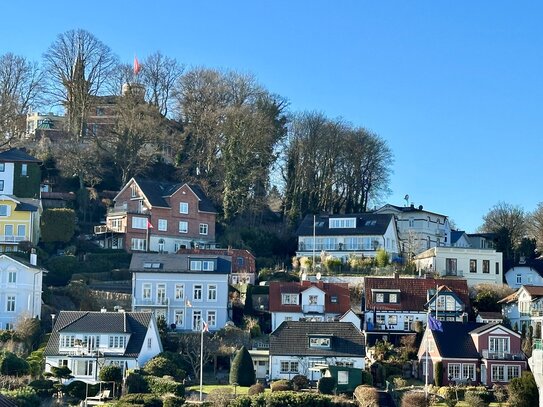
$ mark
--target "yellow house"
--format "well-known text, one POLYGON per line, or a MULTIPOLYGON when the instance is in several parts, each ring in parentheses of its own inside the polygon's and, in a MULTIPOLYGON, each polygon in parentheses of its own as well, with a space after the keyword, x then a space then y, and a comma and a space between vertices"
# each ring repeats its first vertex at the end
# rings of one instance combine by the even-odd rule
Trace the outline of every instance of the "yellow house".
POLYGON ((19 243, 24 241, 28 241, 37 246, 39 239, 39 223, 42 210, 40 199, 20 198, 8 195, 0 195, 0 251, 5 252, 16 251, 19 243))

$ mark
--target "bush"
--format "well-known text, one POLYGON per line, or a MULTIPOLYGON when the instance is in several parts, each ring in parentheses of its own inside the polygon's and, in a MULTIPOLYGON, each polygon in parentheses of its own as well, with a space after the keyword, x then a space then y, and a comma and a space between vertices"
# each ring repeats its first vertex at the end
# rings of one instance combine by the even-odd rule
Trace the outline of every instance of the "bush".
POLYGON ((510 381, 508 388, 509 396, 508 401, 509 405, 517 407, 526 407, 538 405, 538 390, 532 373, 525 371, 520 378, 515 378, 510 381))
POLYGON ((52 380, 48 380, 44 379, 46 380, 35 380, 29 383, 28 386, 36 391, 36 394, 41 398, 46 398, 50 397, 54 394, 55 390, 53 386, 54 382, 52 380))
POLYGON ((29 370, 29 365, 27 361, 19 357, 12 352, 4 351, 0 357, 0 374, 5 375, 12 376, 16 375, 18 376, 27 374, 29 370))
POLYGON ((147 383, 147 387, 154 395, 158 396, 162 396, 166 394, 173 394, 180 397, 184 396, 185 389, 183 384, 175 381, 170 378, 164 377, 148 376, 144 376, 144 378, 147 383))
POLYGON ((402 388, 407 386, 407 381, 401 377, 393 377, 393 383, 395 388, 402 388))
POLYGON ((375 262, 378 268, 379 267, 386 267, 390 262, 390 255, 383 249, 379 249, 376 254, 375 258, 375 262))
POLYGON ((7 391, 3 389, 2 394, 15 403, 19 407, 33 407, 41 405, 41 401, 35 390, 31 388, 25 387, 19 389, 7 391))
POLYGON ((424 392, 409 391, 405 393, 402 397, 401 402, 401 407, 425 407, 429 406, 429 403, 425 396, 424 392))
POLYGON ((284 391, 288 391, 292 390, 292 388, 291 383, 287 380, 279 380, 272 382, 270 387, 272 392, 284 391))
POLYGON ((307 377, 303 375, 295 375, 291 380, 293 387, 294 390, 298 391, 302 389, 306 389, 309 385, 309 381, 307 377))
POLYGON ((508 396, 506 387, 502 385, 495 384, 492 389, 495 400, 499 403, 502 403, 506 401, 508 396))
POLYGON ((289 392, 270 393, 260 394, 252 396, 241 396, 230 402, 229 407, 282 407, 286 406, 291 407, 356 407, 355 403, 346 399, 338 397, 334 397, 308 392, 299 393, 288 391, 289 392))
POLYGON ((118 400, 120 401, 114 405, 118 406, 122 406, 122 407, 131 405, 135 405, 147 407, 163 407, 162 400, 153 394, 128 394, 123 396, 118 400))
POLYGON ((261 383, 257 383, 253 385, 248 389, 248 395, 254 395, 266 392, 264 387, 261 383))
POLYGON ((326 394, 333 394, 334 390, 336 386, 336 379, 332 377, 321 377, 318 382, 317 388, 318 388, 319 393, 326 394))
MULTIPOLYGON (((65 386, 63 391, 71 397, 79 400, 83 400, 87 394, 87 384, 81 381, 74 381, 69 384, 65 386)), ((97 385, 88 385, 88 394, 92 395, 96 394, 100 391, 100 387, 97 383, 97 385)))
POLYGON ((148 384, 144 377, 138 373, 132 373, 127 376, 126 381, 126 387, 128 393, 145 393, 149 392, 148 384))
POLYGON ((464 399, 467 399, 469 397, 475 397, 480 398, 482 402, 487 403, 491 402, 493 398, 491 393, 483 386, 478 387, 466 389, 464 396, 464 399))
POLYGON ((356 388, 354 392, 354 396, 358 402, 361 407, 378 407, 379 403, 377 390, 373 387, 365 385, 361 385, 356 388))
POLYGON ((232 363, 230 371, 229 381, 231 385, 236 384, 236 383, 241 386, 250 386, 256 383, 256 378, 252 359, 247 349, 243 345, 237 353, 232 363))
POLYGON ((68 242, 73 237, 75 229, 75 211, 72 209, 62 208, 46 209, 42 215, 40 220, 41 240, 44 242, 68 242))
POLYGON ((206 400, 211 403, 212 406, 217 407, 227 407, 231 401, 234 397, 230 388, 215 388, 207 395, 206 400))
POLYGON ((46 267, 48 270, 48 274, 45 274, 45 280, 46 284, 54 286, 65 286, 70 280, 73 274, 78 268, 78 264, 77 259, 73 256, 56 256, 51 258, 47 263, 46 267))
POLYGON ((162 354, 159 354, 147 362, 143 369, 146 374, 153 376, 161 377, 166 375, 170 375, 178 380, 182 380, 185 376, 185 372, 181 369, 171 360, 166 356, 162 354))
POLYGON ((120 367, 115 365, 105 365, 100 370, 99 377, 101 381, 108 382, 112 382, 119 383, 122 381, 123 377, 122 371, 120 367))
POLYGON ((371 373, 365 370, 363 370, 362 373, 362 384, 373 386, 373 377, 371 373))
POLYGON ((183 397, 173 396, 169 396, 164 399, 163 403, 163 407, 183 407, 185 404, 185 400, 183 397))
POLYGON ((471 392, 466 392, 465 398, 464 399, 467 404, 471 407, 487 407, 488 405, 487 403, 483 401, 484 400, 475 393, 471 392))

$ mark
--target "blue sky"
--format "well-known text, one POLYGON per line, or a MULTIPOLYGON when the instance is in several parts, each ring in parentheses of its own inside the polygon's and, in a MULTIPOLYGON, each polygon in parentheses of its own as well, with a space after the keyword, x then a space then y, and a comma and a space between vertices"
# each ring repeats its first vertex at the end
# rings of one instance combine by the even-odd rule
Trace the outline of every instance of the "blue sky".
POLYGON ((0 54, 10 51, 38 60, 58 34, 73 28, 86 28, 108 45, 126 62, 131 62, 136 52, 140 60, 157 49, 189 66, 226 68, 253 73, 269 90, 287 97, 292 111, 318 110, 333 118, 342 117, 354 125, 366 127, 386 139, 395 155, 389 203, 402 205, 406 193, 415 204, 450 216, 460 228, 473 232, 482 222, 482 217, 497 201, 506 201, 532 211, 543 198, 536 181, 543 142, 543 45, 542 2, 471 1, 442 2, 430 1, 255 1, 95 1, 91 2, 58 1, 44 2, 1 2, 0 13, 4 18, 0 30, 0 54))

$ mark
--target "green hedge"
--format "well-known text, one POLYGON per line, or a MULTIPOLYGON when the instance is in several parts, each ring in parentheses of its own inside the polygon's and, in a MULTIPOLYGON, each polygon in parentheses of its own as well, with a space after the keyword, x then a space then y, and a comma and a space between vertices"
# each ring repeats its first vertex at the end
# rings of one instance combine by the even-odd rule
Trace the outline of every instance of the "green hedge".
POLYGON ((269 393, 260 394, 253 396, 242 396, 237 398, 230 403, 228 407, 281 407, 285 406, 294 407, 352 407, 356 406, 355 402, 350 401, 320 394, 305 392, 300 393, 288 391, 289 392, 269 393))
POLYGON ((33 407, 41 405, 41 401, 35 390, 28 387, 24 387, 16 390, 2 390, 2 394, 15 403, 19 407, 33 407))
POLYGON ((75 212, 73 209, 61 208, 57 208, 53 209, 48 209, 44 211, 40 220, 41 242, 69 242, 74 235, 76 219, 75 212))
POLYGON ((332 377, 321 377, 318 382, 317 387, 318 387, 318 391, 323 394, 333 394, 334 390, 336 386, 336 379, 332 377))
POLYGON ((140 406, 149 407, 163 407, 163 403, 160 398, 153 394, 143 394, 139 393, 137 394, 128 394, 121 397, 117 403, 113 404, 116 407, 140 406))
POLYGON ((157 396, 162 396, 166 394, 173 394, 176 396, 183 397, 185 393, 185 389, 183 384, 168 378, 164 378, 153 376, 144 376, 144 379, 147 383, 148 387, 153 394, 157 396))

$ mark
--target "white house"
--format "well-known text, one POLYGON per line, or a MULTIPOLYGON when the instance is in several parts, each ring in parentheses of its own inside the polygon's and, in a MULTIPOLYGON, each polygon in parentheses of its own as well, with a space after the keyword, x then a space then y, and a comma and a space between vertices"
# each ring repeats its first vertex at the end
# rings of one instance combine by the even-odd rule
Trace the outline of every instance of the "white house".
POLYGON ((417 207, 413 204, 404 207, 387 204, 375 211, 376 214, 390 214, 394 216, 397 226, 403 253, 416 254, 432 247, 441 246, 451 246, 451 229, 447 216, 425 210, 421 204, 417 207))
POLYGON ((285 321, 274 331, 270 335, 270 376, 271 380, 284 379, 289 379, 298 374, 305 375, 311 380, 318 380, 321 376, 320 371, 314 367, 320 365, 343 366, 364 369, 365 363, 365 342, 363 333, 350 323, 336 322, 285 321))
POLYGON ((535 338, 542 338, 543 310, 543 286, 521 286, 516 292, 501 300, 503 316, 508 319, 512 328, 520 333, 523 329, 527 331, 531 325, 535 338))
POLYGON ((392 258, 399 256, 399 241, 393 216, 385 214, 363 213, 359 214, 331 215, 307 215, 298 228, 296 233, 298 237, 298 248, 296 255, 300 257, 305 256, 310 257, 315 254, 319 256, 324 251, 334 257, 345 260, 352 256, 374 257, 379 249, 383 249, 389 253, 392 258))
POLYGON ((318 321, 333 321, 342 316, 350 310, 350 301, 348 284, 344 283, 327 283, 320 281, 312 282, 306 280, 299 282, 270 282, 269 287, 269 310, 271 314, 272 331, 279 327, 283 321, 297 321, 301 320, 318 321))
POLYGON ((508 286, 514 289, 517 289, 524 285, 537 286, 543 286, 543 261, 536 259, 534 260, 523 260, 505 272, 505 279, 508 286))
POLYGON ((503 284, 502 253, 497 252, 493 249, 480 249, 457 247, 435 247, 422 252, 413 258, 419 273, 425 273, 427 272, 436 273, 441 276, 454 277, 460 277, 465 279, 470 287, 481 283, 492 284, 503 284))
POLYGON ((112 364, 119 366, 125 375, 127 369, 141 368, 152 358, 163 351, 155 319, 152 313, 134 312, 114 312, 60 311, 45 350, 46 372, 50 372, 52 367, 66 366, 71 370, 73 378, 68 381, 79 380, 88 383, 98 383, 100 370, 104 366, 112 364))
POLYGON ((207 322, 210 332, 224 327, 228 319, 228 282, 231 269, 231 256, 210 255, 202 253, 188 255, 180 254, 133 253, 130 268, 132 275, 132 311, 145 311, 154 313, 156 317, 163 316, 166 320, 167 324, 177 330, 200 330, 203 320, 207 322))
POLYGON ((27 317, 36 318, 41 318, 41 305, 42 281, 45 270, 36 265, 36 254, 31 254, 30 262, 4 254, 0 258, 0 329, 4 329, 9 330, 14 328, 18 320, 27 317))
POLYGON ((457 279, 444 279, 400 277, 396 274, 392 277, 366 277, 364 288, 364 331, 366 335, 367 344, 372 345, 378 340, 385 338, 393 344, 397 344, 402 336, 415 334, 414 323, 419 322, 425 325, 427 321, 428 310, 441 321, 462 321, 466 318, 469 307, 468 287, 465 280, 457 279))

